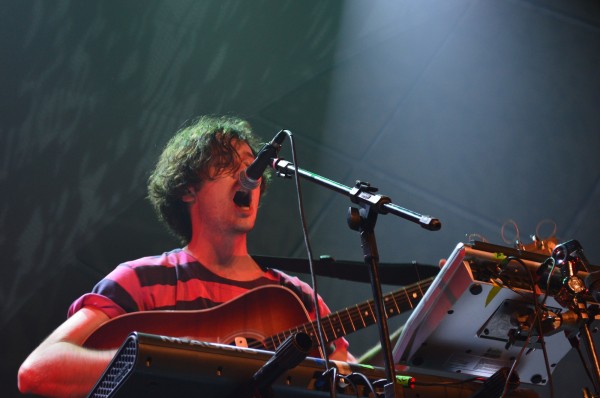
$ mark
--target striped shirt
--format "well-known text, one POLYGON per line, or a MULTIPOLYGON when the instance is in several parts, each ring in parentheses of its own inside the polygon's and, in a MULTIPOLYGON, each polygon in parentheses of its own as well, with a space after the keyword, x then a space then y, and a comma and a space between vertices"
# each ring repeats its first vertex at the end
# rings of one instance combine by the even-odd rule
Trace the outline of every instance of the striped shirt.
MULTIPOLYGON (((95 286, 92 291, 78 298, 69 308, 68 317, 83 307, 88 306, 94 307, 104 312, 111 318, 130 312, 156 310, 199 310, 208 309, 233 299, 259 286, 272 285, 284 286, 290 289, 301 299, 312 321, 317 317, 313 303, 313 292, 309 285, 297 278, 273 269, 266 269, 260 278, 249 281, 237 281, 224 278, 211 272, 190 254, 182 249, 176 249, 158 256, 145 257, 140 259, 123 263, 118 266, 95 286)), ((319 302, 321 317, 331 312, 319 296, 319 302)), ((341 338, 335 341, 336 349, 348 346, 346 339, 341 338)))

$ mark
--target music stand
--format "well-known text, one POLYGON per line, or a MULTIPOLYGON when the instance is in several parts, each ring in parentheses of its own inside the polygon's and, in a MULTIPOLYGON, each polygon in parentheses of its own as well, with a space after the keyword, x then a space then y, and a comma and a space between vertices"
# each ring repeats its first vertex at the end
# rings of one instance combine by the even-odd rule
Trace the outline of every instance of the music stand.
MULTIPOLYGON (((531 291, 526 289, 516 289, 522 296, 505 287, 501 288, 481 276, 477 265, 501 262, 499 254, 509 252, 516 256, 524 254, 511 249, 490 245, 475 249, 472 245, 460 243, 456 247, 435 280, 409 318, 393 351, 394 362, 405 364, 440 375, 459 374, 473 376, 489 377, 502 367, 510 367, 523 347, 523 343, 518 341, 507 348, 510 330, 515 328, 514 315, 530 313, 533 306, 533 296, 531 291)), ((516 370, 523 383, 544 384, 548 381, 542 349, 533 337, 520 359, 516 370)), ((561 332, 544 338, 552 371, 572 347, 561 332)), ((545 257, 526 252, 520 260, 529 268, 536 269, 545 257)), ((552 297, 548 297, 545 305, 558 314, 565 311, 552 297)))

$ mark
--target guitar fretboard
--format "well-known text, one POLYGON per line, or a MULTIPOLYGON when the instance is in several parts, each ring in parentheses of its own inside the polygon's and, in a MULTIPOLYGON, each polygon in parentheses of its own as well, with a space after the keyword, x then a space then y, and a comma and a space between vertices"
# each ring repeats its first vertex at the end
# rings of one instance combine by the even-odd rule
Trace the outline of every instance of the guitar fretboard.
MULTIPOLYGON (((330 314, 321 319, 324 336, 326 343, 374 324, 377 322, 374 300, 370 300, 363 303, 352 306, 330 314)), ((430 278, 382 296, 385 309, 386 318, 390 318, 412 309, 417 305, 435 278, 430 278)), ((316 346, 317 325, 316 320, 299 326, 293 329, 287 330, 267 338, 261 343, 269 350, 275 350, 286 338, 295 333, 300 332, 308 333, 313 339, 313 344, 316 346)))

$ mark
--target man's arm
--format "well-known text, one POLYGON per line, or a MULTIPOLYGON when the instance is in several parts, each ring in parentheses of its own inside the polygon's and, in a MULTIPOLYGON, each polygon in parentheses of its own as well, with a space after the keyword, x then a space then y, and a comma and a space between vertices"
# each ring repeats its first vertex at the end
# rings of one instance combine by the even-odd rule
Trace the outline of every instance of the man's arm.
POLYGON ((342 361, 345 362, 356 363, 357 361, 355 357, 349 352, 348 352, 346 348, 336 350, 332 355, 330 355, 329 359, 334 360, 342 361))
POLYGON ((117 350, 93 350, 82 347, 84 339, 101 324, 110 318, 101 311, 91 307, 83 307, 61 325, 31 353, 21 366, 18 373, 18 384, 20 392, 52 397, 75 397, 84 396, 89 392, 101 375, 115 354, 117 350))

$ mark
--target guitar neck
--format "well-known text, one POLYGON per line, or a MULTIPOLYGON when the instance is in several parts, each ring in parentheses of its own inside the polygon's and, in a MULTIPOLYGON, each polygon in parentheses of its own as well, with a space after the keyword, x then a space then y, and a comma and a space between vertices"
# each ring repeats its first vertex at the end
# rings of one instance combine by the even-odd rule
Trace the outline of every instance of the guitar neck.
MULTIPOLYGON (((374 300, 371 300, 355 305, 330 314, 322 318, 321 321, 325 342, 328 343, 336 339, 376 323, 377 321, 375 310, 374 300)), ((432 283, 435 278, 430 278, 382 296, 385 309, 386 319, 395 316, 412 309, 416 306, 432 283)), ((303 332, 308 334, 312 337, 315 344, 318 340, 316 339, 317 331, 317 322, 313 321, 299 326, 295 328, 279 333, 268 338, 263 341, 267 349, 275 350, 289 335, 299 332, 303 332)))

